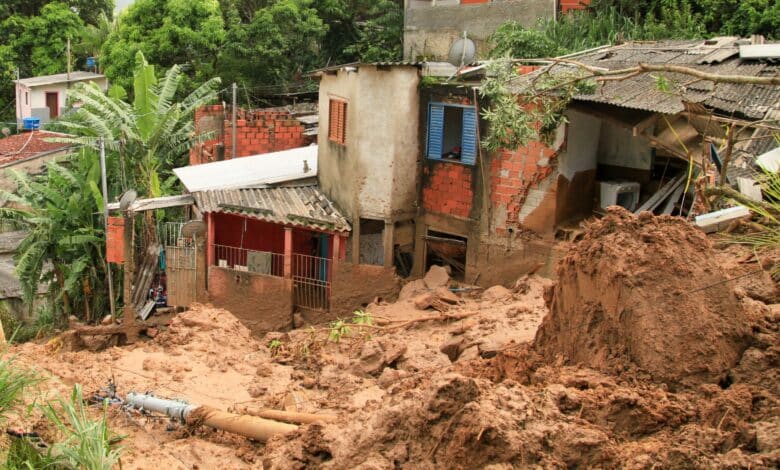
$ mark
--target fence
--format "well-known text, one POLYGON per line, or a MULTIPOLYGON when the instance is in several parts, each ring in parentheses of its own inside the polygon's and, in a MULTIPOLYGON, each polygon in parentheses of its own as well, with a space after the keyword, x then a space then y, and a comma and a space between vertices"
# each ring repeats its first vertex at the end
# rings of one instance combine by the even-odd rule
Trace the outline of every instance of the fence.
POLYGON ((282 254, 261 251, 251 250, 243 248, 214 244, 216 266, 232 269, 239 271, 244 271, 280 277, 284 276, 284 255, 282 254))
POLYGON ((302 308, 329 311, 331 290, 332 260, 324 258, 300 254, 292 254, 292 270, 294 289, 294 306, 302 308))

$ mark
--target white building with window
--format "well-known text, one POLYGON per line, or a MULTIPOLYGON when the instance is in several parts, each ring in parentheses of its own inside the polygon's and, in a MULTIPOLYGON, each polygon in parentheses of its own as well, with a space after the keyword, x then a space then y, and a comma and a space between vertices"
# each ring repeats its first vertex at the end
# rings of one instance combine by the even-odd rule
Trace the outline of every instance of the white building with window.
POLYGON ((16 85, 16 110, 17 124, 21 129, 23 118, 40 118, 41 125, 60 116, 66 108, 67 91, 78 83, 93 82, 97 83, 102 89, 106 90, 108 86, 107 78, 103 75, 87 72, 80 71, 76 72, 26 78, 15 81, 16 85))

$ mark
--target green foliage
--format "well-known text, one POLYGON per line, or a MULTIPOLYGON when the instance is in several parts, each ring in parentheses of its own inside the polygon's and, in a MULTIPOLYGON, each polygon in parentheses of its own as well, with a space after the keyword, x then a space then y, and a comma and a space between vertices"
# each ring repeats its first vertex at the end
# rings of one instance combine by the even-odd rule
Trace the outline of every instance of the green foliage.
POLYGON ((283 345, 282 341, 278 339, 274 339, 270 341, 269 341, 268 345, 267 345, 270 351, 271 355, 272 356, 276 356, 283 345))
MULTIPOLYGON (((743 200, 739 202, 745 205, 754 213, 760 217, 760 223, 755 224, 763 229, 757 232, 744 235, 739 235, 734 238, 735 243, 747 245, 759 252, 768 249, 772 249, 780 246, 780 172, 773 172, 765 168, 754 176, 761 188, 765 202, 761 202, 750 200, 743 200)), ((770 269, 772 276, 776 279, 780 279, 780 263, 774 262, 770 269)))
POLYGON ((194 82, 185 86, 185 90, 191 90, 215 75, 214 64, 227 36, 218 0, 137 0, 120 15, 117 27, 108 36, 101 50, 104 71, 111 81, 127 89, 131 88, 138 52, 142 52, 152 63, 167 68, 177 64, 186 64, 190 77, 194 82))
POLYGON ((228 38, 219 61, 219 66, 226 80, 271 85, 286 84, 302 73, 318 66, 319 44, 328 28, 312 6, 312 0, 277 0, 255 11, 248 24, 236 23, 237 17, 228 34, 228 38))
POLYGON ((22 393, 42 380, 37 374, 22 367, 17 364, 14 356, 6 356, 6 350, 0 350, 0 420, 2 420, 10 410, 22 403, 22 393))
POLYGON ((561 51, 557 44, 545 35, 544 32, 534 29, 528 29, 524 27, 519 23, 515 21, 509 21, 502 25, 491 35, 490 40, 494 47, 489 54, 489 58, 538 58, 553 57, 559 55, 561 51))
POLYGON ((355 311, 352 320, 353 324, 370 326, 374 324, 373 315, 369 312, 361 310, 355 311))
POLYGON ((344 336, 348 336, 352 333, 348 323, 340 319, 330 323, 329 328, 328 340, 332 342, 339 343, 344 336))
POLYGON ((356 41, 344 48, 344 52, 362 62, 399 61, 403 55, 403 9, 399 3, 391 0, 374 0, 368 9, 363 20, 356 23, 356 41))
POLYGON ((5 305, 0 305, 0 320, 5 330, 12 335, 9 341, 16 343, 22 343, 46 336, 51 335, 57 327, 63 323, 61 320, 56 318, 52 309, 49 305, 43 305, 38 308, 33 317, 33 321, 26 321, 18 318, 8 310, 5 305))
MULTIPOLYGON (((133 82, 134 100, 132 104, 122 100, 113 88, 108 96, 95 84, 77 86, 70 93, 70 99, 81 102, 82 106, 77 110, 62 117, 59 122, 61 128, 76 137, 60 140, 97 149, 100 137, 104 139, 112 164, 110 174, 113 180, 111 186, 125 190, 133 187, 143 196, 157 197, 172 191, 171 169, 186 164, 185 158, 190 148, 197 140, 210 137, 206 135, 194 137, 192 116, 196 108, 214 100, 216 95, 215 89, 221 81, 217 78, 210 79, 179 102, 175 100, 184 77, 182 67, 174 65, 158 80, 153 66, 149 65, 140 51, 137 55, 133 82)), ((91 193, 99 197, 99 190, 91 193)))
POLYGON ((108 403, 104 403, 101 417, 96 420, 91 419, 85 406, 80 385, 75 385, 69 399, 60 398, 41 407, 45 416, 56 428, 63 437, 61 441, 53 445, 48 458, 54 457, 57 465, 62 465, 68 468, 75 468, 87 470, 110 470, 118 464, 122 449, 113 447, 112 443, 124 437, 115 436, 108 427, 107 413, 108 403))

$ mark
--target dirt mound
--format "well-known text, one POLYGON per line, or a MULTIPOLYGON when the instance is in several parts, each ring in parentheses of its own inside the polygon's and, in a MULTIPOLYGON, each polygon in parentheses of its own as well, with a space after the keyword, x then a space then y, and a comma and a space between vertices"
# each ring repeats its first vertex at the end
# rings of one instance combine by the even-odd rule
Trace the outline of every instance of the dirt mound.
POLYGON ((738 361, 748 345, 749 335, 748 323, 743 309, 715 258, 711 244, 705 235, 681 219, 668 216, 655 217, 647 212, 636 216, 620 208, 610 208, 608 215, 588 226, 581 241, 575 244, 558 266, 559 281, 552 294, 550 313, 545 319, 535 339, 535 348, 551 363, 561 356, 570 362, 616 373, 637 367, 659 381, 674 385, 725 381, 728 372, 738 361))

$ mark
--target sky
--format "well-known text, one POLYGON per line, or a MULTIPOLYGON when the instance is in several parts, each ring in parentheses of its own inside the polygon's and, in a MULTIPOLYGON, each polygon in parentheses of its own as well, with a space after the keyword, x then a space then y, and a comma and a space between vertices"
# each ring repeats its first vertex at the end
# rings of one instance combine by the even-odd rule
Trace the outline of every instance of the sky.
POLYGON ((116 0, 115 7, 115 13, 117 13, 124 8, 131 4, 135 0, 116 0))

